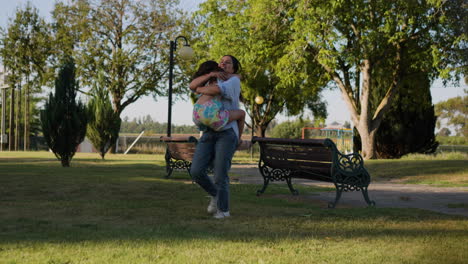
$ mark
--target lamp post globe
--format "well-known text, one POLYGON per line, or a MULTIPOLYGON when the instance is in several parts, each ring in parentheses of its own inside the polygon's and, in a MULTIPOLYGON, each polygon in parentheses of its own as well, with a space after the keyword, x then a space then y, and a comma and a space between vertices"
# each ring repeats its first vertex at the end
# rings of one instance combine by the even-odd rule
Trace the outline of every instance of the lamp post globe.
POLYGON ((189 60, 193 57, 194 53, 193 49, 189 46, 184 46, 180 48, 178 54, 181 59, 185 60, 189 60))
POLYGON ((264 102, 264 98, 261 96, 256 96, 255 99, 255 103, 260 105, 261 104, 264 102))

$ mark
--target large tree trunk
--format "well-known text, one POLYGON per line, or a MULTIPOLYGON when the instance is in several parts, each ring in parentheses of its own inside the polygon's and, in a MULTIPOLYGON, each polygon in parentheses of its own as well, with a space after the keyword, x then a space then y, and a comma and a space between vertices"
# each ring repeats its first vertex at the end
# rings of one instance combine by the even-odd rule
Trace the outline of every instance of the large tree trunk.
POLYGON ((375 141, 377 129, 372 130, 370 131, 368 125, 363 125, 361 124, 356 127, 357 131, 358 130, 360 137, 362 146, 362 150, 361 154, 362 156, 365 160, 377 158, 375 145, 375 141))
MULTIPOLYGON (((343 81, 339 74, 334 70, 325 65, 322 65, 331 76, 340 89, 346 104, 350 112, 352 121, 360 134, 362 145, 362 155, 364 159, 373 159, 377 158, 375 143, 376 132, 383 118, 383 114, 387 112, 395 94, 398 82, 399 64, 400 57, 398 52, 396 59, 398 63, 393 72, 393 81, 387 90, 386 94, 373 114, 371 113, 369 100, 370 90, 376 87, 371 87, 371 83, 373 64, 371 60, 367 59, 361 63, 359 72, 362 74, 362 87, 360 96, 356 98, 352 98, 355 93, 350 84, 343 81)), ((349 72, 343 70, 346 76, 349 72)), ((355 90, 360 89, 357 86, 355 90)))
POLYGON ((254 131, 255 136, 261 137, 265 137, 266 126, 265 126, 261 124, 255 124, 254 131))
POLYGON ((67 156, 62 156, 60 160, 61 160, 61 163, 62 167, 70 167, 70 163, 71 159, 67 156))

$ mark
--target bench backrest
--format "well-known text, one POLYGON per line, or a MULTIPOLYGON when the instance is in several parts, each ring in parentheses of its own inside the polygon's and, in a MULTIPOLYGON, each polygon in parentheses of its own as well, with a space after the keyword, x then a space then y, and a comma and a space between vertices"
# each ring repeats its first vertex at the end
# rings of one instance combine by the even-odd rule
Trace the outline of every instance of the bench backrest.
POLYGON ((168 152, 173 159, 179 160, 192 161, 195 152, 197 140, 195 137, 191 136, 189 137, 161 137, 160 140, 166 143, 168 152))
POLYGON ((261 155, 260 159, 269 167, 274 169, 291 170, 291 177, 313 179, 325 181, 331 181, 332 155, 332 150, 325 145, 326 139, 291 139, 269 138, 262 138, 254 137, 252 141, 259 143, 261 155))

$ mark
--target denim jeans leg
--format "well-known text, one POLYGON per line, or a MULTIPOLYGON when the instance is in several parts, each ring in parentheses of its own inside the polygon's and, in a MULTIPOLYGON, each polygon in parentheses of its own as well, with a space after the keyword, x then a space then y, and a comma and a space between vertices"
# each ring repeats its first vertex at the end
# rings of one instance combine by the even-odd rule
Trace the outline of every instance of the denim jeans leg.
POLYGON ((229 129, 224 131, 218 132, 216 136, 217 136, 215 148, 214 173, 214 178, 218 193, 218 210, 225 212, 229 211, 229 179, 228 172, 231 166, 231 162, 237 146, 238 138, 233 129, 229 129))
POLYGON ((217 189, 211 179, 207 174, 207 170, 213 159, 215 151, 215 138, 212 132, 205 132, 197 144, 195 152, 190 170, 190 173, 194 181, 198 184, 209 194, 213 197, 217 195, 217 189))

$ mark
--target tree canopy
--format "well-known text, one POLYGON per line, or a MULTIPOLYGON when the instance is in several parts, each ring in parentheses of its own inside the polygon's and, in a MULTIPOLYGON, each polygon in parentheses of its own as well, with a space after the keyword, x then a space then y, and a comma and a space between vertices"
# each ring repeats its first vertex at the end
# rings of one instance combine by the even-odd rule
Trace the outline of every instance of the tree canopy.
MULTIPOLYGON (((23 127, 23 142, 24 150, 29 150, 29 137, 31 133, 31 124, 38 122, 37 110, 36 105, 38 101, 36 97, 42 92, 42 86, 50 77, 47 64, 51 49, 49 25, 39 15, 39 11, 28 2, 24 8, 17 8, 14 18, 9 19, 7 27, 1 35, 0 48, 0 52, 3 64, 9 75, 8 82, 10 87, 12 87, 10 100, 15 101, 10 104, 11 111, 9 131, 15 130, 15 148, 17 151, 19 147, 20 131, 23 127), (12 116, 16 110, 16 117, 12 116), (17 93, 16 100, 14 94, 17 93), (20 122, 24 125, 20 127, 20 122)), ((11 139, 12 133, 10 133, 10 149, 13 142, 11 139)))
POLYGON ((142 1, 120 0, 104 0, 96 1, 78 0, 68 5, 57 3, 54 15, 57 32, 57 39, 64 41, 62 46, 65 51, 72 51, 77 61, 77 73, 82 80, 83 84, 91 87, 99 78, 98 74, 103 74, 104 86, 110 94, 114 111, 119 114, 129 105, 137 100, 142 96, 150 94, 165 95, 166 74, 168 67, 168 42, 177 32, 180 12, 176 7, 177 2, 168 0, 146 0, 142 1), (66 23, 60 24, 66 18, 70 18, 66 23))
MULTIPOLYGON (((456 135, 461 136, 468 137, 468 95, 464 95, 448 99, 448 100, 438 103, 435 107, 436 115, 438 116, 437 127, 441 127, 441 124, 445 121, 447 126, 454 126, 456 133, 456 135)), ((468 90, 465 90, 465 94, 468 94, 468 90)))
POLYGON ((287 54, 286 46, 293 33, 291 16, 296 12, 297 6, 293 1, 248 0, 244 1, 230 0, 208 0, 200 5, 200 10, 195 13, 195 21, 199 21, 199 26, 195 28, 200 32, 194 49, 198 52, 197 57, 202 61, 209 59, 217 60, 224 55, 230 54, 239 59, 242 65, 242 94, 246 111, 255 122, 257 135, 264 135, 267 126, 279 112, 283 112, 294 115, 302 113, 305 107, 311 109, 317 117, 326 117, 326 109, 325 104, 320 97, 320 92, 325 84, 325 78, 321 78, 321 69, 315 66, 311 59, 305 58, 292 67, 302 71, 300 76, 304 77, 301 82, 289 82, 279 77, 278 72, 282 71, 279 60, 287 54), (258 94, 265 99, 263 104, 257 105, 254 101, 258 94), (310 75, 316 77, 311 79, 310 75))
POLYGON ((463 3, 459 1, 434 0, 430 1, 415 1, 353 0, 349 1, 291 0, 296 3, 297 9, 291 17, 295 37, 287 45, 288 54, 280 60, 283 71, 277 75, 293 82, 299 82, 303 79, 297 70, 291 70, 291 65, 296 65, 302 58, 310 58, 326 72, 333 84, 339 88, 347 105, 353 123, 359 132, 362 143, 362 153, 365 159, 375 158, 375 135, 384 115, 389 109, 397 90, 402 88, 401 77, 403 71, 401 66, 402 54, 408 54, 409 68, 427 72, 431 80, 439 75, 446 77, 451 73, 456 73, 464 70, 463 63, 457 55, 466 50, 466 32, 456 30, 458 26, 452 18, 455 6, 453 2, 463 3), (369 105, 370 94, 375 88, 385 92, 374 110, 369 105), (373 81, 375 78, 386 79, 386 87, 373 81))

